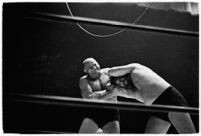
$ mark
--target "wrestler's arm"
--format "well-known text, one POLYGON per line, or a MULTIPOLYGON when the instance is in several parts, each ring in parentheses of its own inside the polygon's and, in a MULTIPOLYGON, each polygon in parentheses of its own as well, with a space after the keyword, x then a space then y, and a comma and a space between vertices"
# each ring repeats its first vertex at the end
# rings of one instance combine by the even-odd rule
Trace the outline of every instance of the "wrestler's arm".
POLYGON ((136 63, 131 63, 131 64, 120 66, 113 67, 108 70, 109 77, 110 76, 116 77, 125 75, 129 73, 131 73, 131 71, 135 69, 135 68, 140 66, 140 64, 136 63))
POLYGON ((88 79, 82 78, 81 78, 79 82, 79 86, 81 90, 82 97, 88 99, 97 99, 98 95, 97 93, 93 93, 92 89, 89 84, 87 80, 88 79))
POLYGON ((113 97, 117 95, 118 92, 117 89, 109 90, 111 91, 101 90, 97 92, 93 92, 92 89, 88 83, 88 82, 85 78, 81 78, 79 84, 81 91, 82 97, 88 99, 97 99, 106 100, 113 97))
POLYGON ((128 89, 122 88, 121 87, 121 92, 118 93, 118 96, 125 97, 125 98, 129 98, 128 91, 128 89))
POLYGON ((126 98, 129 98, 134 99, 138 101, 143 103, 143 100, 139 97, 140 96, 136 94, 136 90, 131 89, 127 88, 123 88, 121 87, 119 88, 120 92, 119 91, 118 96, 126 98))
POLYGON ((102 94, 104 95, 99 96, 99 99, 104 100, 106 100, 113 97, 118 95, 121 91, 121 89, 114 86, 114 85, 109 84, 107 85, 107 89, 106 93, 102 94))

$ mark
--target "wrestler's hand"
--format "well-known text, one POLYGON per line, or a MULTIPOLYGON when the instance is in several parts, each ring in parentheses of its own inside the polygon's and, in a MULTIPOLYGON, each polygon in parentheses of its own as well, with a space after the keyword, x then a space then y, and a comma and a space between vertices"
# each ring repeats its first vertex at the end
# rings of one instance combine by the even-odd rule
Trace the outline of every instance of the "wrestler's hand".
POLYGON ((106 86, 106 90, 108 91, 112 91, 114 89, 115 85, 110 84, 112 83, 107 83, 106 86))
POLYGON ((117 95, 117 93, 119 93, 120 92, 122 88, 116 85, 116 86, 109 83, 109 84, 106 85, 107 90, 108 92, 112 92, 117 95))

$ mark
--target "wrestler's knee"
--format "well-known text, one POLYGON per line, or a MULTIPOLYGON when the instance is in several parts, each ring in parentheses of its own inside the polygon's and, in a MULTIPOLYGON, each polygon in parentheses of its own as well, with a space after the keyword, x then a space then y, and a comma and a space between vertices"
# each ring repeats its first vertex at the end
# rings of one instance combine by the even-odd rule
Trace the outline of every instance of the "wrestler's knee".
POLYGON ((108 123, 102 128, 102 129, 104 133, 114 133, 119 134, 120 132, 120 128, 119 121, 112 121, 108 123))
POLYGON ((91 119, 89 118, 85 118, 82 123, 79 130, 79 133, 96 133, 98 129, 98 127, 96 123, 91 119))
POLYGON ((85 123, 90 122, 93 120, 89 118, 84 118, 83 122, 87 122, 85 123))
POLYGON ((194 125, 189 114, 190 113, 181 113, 171 112, 168 114, 170 121, 179 133, 194 133, 196 132, 194 126, 194 125))
POLYGON ((91 126, 95 127, 98 127, 96 123, 91 119, 89 118, 85 118, 82 123, 81 128, 83 126, 87 126, 85 125, 89 126, 93 127, 91 126))

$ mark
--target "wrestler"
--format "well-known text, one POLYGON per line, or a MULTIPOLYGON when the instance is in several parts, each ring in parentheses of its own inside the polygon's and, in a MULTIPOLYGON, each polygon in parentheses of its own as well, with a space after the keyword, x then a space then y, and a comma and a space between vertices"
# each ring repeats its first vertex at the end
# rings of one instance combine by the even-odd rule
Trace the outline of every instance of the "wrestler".
MULTIPOLYGON (((129 64, 124 66, 119 66, 111 68, 108 71, 109 76, 111 76, 111 80, 112 84, 117 86, 117 88, 121 88, 117 94, 120 96, 138 100, 139 101, 147 105, 157 104, 164 105, 187 106, 187 105, 186 101, 182 95, 176 88, 172 86, 166 81, 149 68, 140 64, 134 63, 133 64, 129 64)), ((169 113, 155 113, 150 117, 146 126, 145 133, 166 133, 168 130, 171 124, 175 127, 178 133, 195 133, 195 130, 194 125, 189 114, 190 113, 188 113, 167 112, 169 113)))
MULTIPOLYGON (((109 90, 106 86, 110 81, 108 74, 108 68, 100 69, 100 66, 96 60, 92 58, 88 58, 83 61, 84 69, 84 73, 85 71, 86 75, 80 78, 79 86, 81 90, 82 97, 85 99, 98 100, 117 101, 117 96, 115 93, 119 91, 113 87, 113 88, 109 90)), ((85 112, 85 117, 83 121, 79 130, 79 133, 96 133, 99 129, 100 128, 102 129, 103 133, 120 133, 119 117, 119 113, 118 109, 111 109, 107 110, 103 109, 99 109, 95 108, 97 109, 87 109, 89 110, 85 112)))

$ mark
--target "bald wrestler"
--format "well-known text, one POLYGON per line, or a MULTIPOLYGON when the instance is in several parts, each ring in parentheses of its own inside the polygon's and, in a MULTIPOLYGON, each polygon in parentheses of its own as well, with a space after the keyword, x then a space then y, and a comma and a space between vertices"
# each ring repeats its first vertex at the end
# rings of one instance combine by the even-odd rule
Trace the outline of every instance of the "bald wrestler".
MULTIPOLYGON (((82 97, 85 99, 97 100, 116 101, 117 101, 117 95, 118 89, 114 87, 113 86, 111 90, 105 86, 110 82, 108 74, 108 68, 100 69, 100 66, 96 60, 92 58, 88 58, 83 61, 84 69, 84 73, 85 71, 86 75, 80 78, 79 86, 81 90, 82 97)), ((98 133, 99 128, 101 128, 104 134, 105 133, 120 133, 119 117, 119 113, 118 109, 108 109, 110 110, 104 109, 99 109, 95 108, 97 109, 88 109, 85 113, 85 117, 83 121, 79 130, 79 133, 98 133)))
MULTIPOLYGON (((111 78, 111 82, 120 89, 117 95, 128 98, 135 99, 147 105, 157 104, 164 105, 187 106, 186 101, 180 92, 166 81, 149 68, 140 64, 134 63, 123 66, 119 66, 108 69, 108 73, 111 78)), ((145 133, 166 133, 168 130, 171 124, 175 127, 178 133, 196 133, 195 130, 194 125, 189 114, 190 113, 167 112, 169 113, 158 113, 156 112, 150 117, 146 126, 145 133)))

